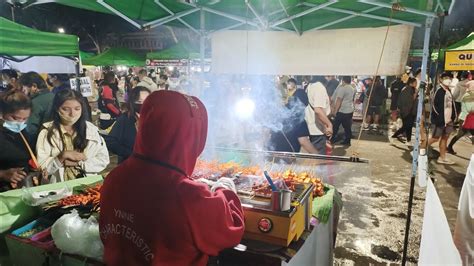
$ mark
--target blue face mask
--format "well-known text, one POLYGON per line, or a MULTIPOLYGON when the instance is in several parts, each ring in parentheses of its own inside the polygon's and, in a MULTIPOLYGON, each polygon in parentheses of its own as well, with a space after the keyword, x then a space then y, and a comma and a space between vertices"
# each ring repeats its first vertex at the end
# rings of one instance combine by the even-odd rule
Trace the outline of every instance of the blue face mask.
POLYGON ((20 132, 27 127, 26 123, 25 121, 21 122, 13 121, 4 121, 3 126, 5 128, 13 132, 18 133, 20 132))

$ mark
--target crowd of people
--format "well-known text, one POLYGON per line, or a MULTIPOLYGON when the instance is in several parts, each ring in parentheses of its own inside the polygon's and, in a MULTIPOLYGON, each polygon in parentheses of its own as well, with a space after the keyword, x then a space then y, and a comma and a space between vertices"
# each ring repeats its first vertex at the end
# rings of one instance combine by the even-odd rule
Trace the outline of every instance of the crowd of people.
MULTIPOLYGON (((169 90, 168 75, 142 69, 135 72, 130 69, 124 76, 124 103, 119 102, 119 77, 111 70, 104 72, 102 80, 96 81, 99 95, 97 102, 99 114, 97 121, 92 122, 91 106, 85 97, 69 88, 69 76, 64 74, 51 74, 44 76, 34 72, 21 73, 5 68, 2 73, 1 111, 3 121, 1 145, 11 152, 2 153, 0 174, 2 182, 2 190, 14 188, 24 179, 33 174, 40 175, 34 170, 41 169, 48 173, 48 182, 60 182, 104 170, 109 162, 109 151, 117 155, 119 164, 129 158, 133 151, 142 104, 153 91, 169 90)), ((408 72, 396 78, 389 86, 390 92, 384 85, 380 77, 368 78, 361 80, 351 76, 306 76, 286 79, 284 83, 284 104, 292 113, 283 123, 283 129, 271 133, 269 149, 290 152, 305 152, 317 154, 330 154, 331 146, 338 143, 347 147, 351 145, 353 116, 356 104, 362 104, 365 111, 361 130, 380 130, 381 118, 385 111, 386 98, 390 97, 390 137, 411 145, 418 103, 418 93, 421 78, 419 69, 412 75, 407 67, 408 72), (338 134, 342 125, 343 134, 338 134), (402 124, 396 123, 399 118, 402 124)), ((449 72, 439 75, 439 85, 434 89, 428 90, 426 100, 428 107, 424 106, 423 117, 430 117, 431 138, 426 138, 424 118, 422 122, 421 146, 423 154, 426 146, 439 142, 440 155, 437 161, 442 164, 452 164, 446 153, 455 154, 454 145, 461 138, 472 131, 474 89, 471 72, 458 72, 459 81, 449 72), (449 137, 455 130, 458 125, 457 133, 448 143, 449 137)))
POLYGON ((1 70, 0 109, 3 126, 0 130, 0 144, 3 150, 0 156, 0 192, 32 183, 32 178, 43 184, 60 182, 103 171, 109 164, 109 150, 118 155, 120 163, 129 157, 133 149, 141 106, 150 93, 154 91, 167 89, 167 76, 163 74, 157 82, 146 74, 146 70, 141 70, 135 75, 130 71, 125 84, 126 103, 120 103, 117 96, 119 79, 113 71, 104 72, 102 79, 97 81, 99 118, 93 124, 91 103, 81 93, 70 88, 70 76, 66 74, 55 74, 41 75, 35 72, 22 73, 9 69, 1 70))
MULTIPOLYGON (((334 144, 339 142, 345 146, 351 145, 352 133, 352 124, 355 105, 362 103, 364 115, 362 123, 362 130, 373 130, 380 132, 381 117, 386 113, 386 101, 390 98, 389 138, 398 140, 412 147, 412 135, 417 113, 418 101, 418 91, 421 84, 421 68, 411 74, 411 68, 407 67, 404 74, 396 77, 387 90, 379 76, 366 78, 360 81, 356 77, 346 76, 341 76, 337 78, 333 76, 298 77, 285 80, 286 107, 292 109, 304 108, 304 112, 294 112, 299 115, 291 117, 292 121, 285 121, 283 130, 273 132, 270 146, 273 150, 291 152, 299 152, 301 148, 306 152, 320 154, 328 154, 328 149, 334 144), (343 138, 338 134, 341 124, 344 130, 343 138), (396 121, 401 120, 401 125, 396 121), (298 84, 297 79, 302 81, 298 84)), ((446 154, 456 154, 453 148, 454 144, 463 136, 469 133, 473 134, 473 107, 474 83, 471 72, 463 71, 456 74, 459 80, 450 72, 444 72, 438 77, 439 84, 434 90, 432 82, 426 82, 426 98, 423 106, 421 126, 421 141, 422 153, 426 153, 426 147, 438 142, 440 155, 437 162, 441 164, 453 164, 446 154), (425 117, 429 118, 431 138, 427 140, 424 123, 425 117), (458 131, 447 145, 449 137, 455 131, 455 126, 459 127, 458 131)))
MULTIPOLYGON (((69 76, 54 74, 43 76, 35 72, 21 73, 11 70, 2 70, 2 91, 0 95, 0 112, 3 123, 0 129, 0 192, 34 184, 44 184, 62 182, 101 172, 110 164, 110 151, 118 156, 118 164, 106 178, 102 189, 100 229, 105 249, 105 262, 115 264, 125 256, 129 263, 171 259, 186 264, 206 261, 208 254, 217 254, 219 250, 239 244, 244 228, 243 213, 231 179, 222 178, 207 190, 206 185, 189 179, 196 162, 206 143, 208 124, 206 107, 198 98, 169 90, 166 76, 150 73, 143 69, 134 74, 131 70, 125 77, 125 104, 118 100, 119 82, 115 72, 106 71, 97 83, 99 116, 94 123, 89 100, 79 92, 69 88, 69 76), (112 226, 123 222, 122 214, 132 218, 125 226, 141 235, 143 241, 156 246, 153 250, 138 249, 112 226), (161 249, 171 243, 186 248, 188 253, 181 255, 161 249), (155 202, 157 219, 149 219, 149 206, 140 202, 155 202), (161 224, 167 216, 165 223, 171 225, 181 224, 178 233, 161 224), (158 235, 149 235, 146 230, 151 227, 164 229, 158 235), (116 253, 126 249, 132 256, 116 253), (128 193, 134 194, 134 198, 123 197, 128 193), (210 219, 216 222, 211 225, 206 222, 210 219)), ((286 79, 283 102, 292 115, 282 122, 283 128, 271 134, 272 150, 329 154, 333 144, 339 143, 347 147, 351 144, 353 116, 356 104, 361 103, 367 111, 361 127, 366 130, 380 130, 382 115, 386 113, 385 102, 389 95, 380 77, 368 78, 361 81, 351 76, 307 76, 286 79), (341 126, 344 130, 344 134, 338 134, 341 126)), ((422 141, 426 144, 440 143, 440 156, 437 163, 451 164, 445 153, 454 153, 453 146, 462 136, 474 130, 474 83, 470 72, 459 72, 460 81, 453 85, 454 75, 446 72, 439 76, 439 85, 428 94, 429 110, 423 111, 425 117, 430 111, 431 139, 422 134, 422 141), (458 124, 458 132, 447 146, 449 136, 458 124)), ((420 76, 407 74, 399 77, 390 85, 392 137, 410 142, 415 119, 420 76), (395 128, 398 117, 403 121, 400 129, 395 128)))

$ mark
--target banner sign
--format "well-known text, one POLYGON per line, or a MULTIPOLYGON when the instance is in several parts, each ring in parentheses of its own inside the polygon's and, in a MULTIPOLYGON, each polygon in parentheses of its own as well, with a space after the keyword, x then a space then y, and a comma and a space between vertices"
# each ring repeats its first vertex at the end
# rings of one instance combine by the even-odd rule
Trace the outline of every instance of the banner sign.
POLYGON ((159 60, 147 59, 146 62, 146 66, 158 67, 177 66, 175 67, 183 66, 187 66, 188 64, 189 59, 179 59, 163 60, 159 60))
MULTIPOLYGON (((93 95, 92 92, 92 83, 90 77, 81 77, 79 78, 80 82, 80 90, 81 94, 85 97, 89 97, 93 95)), ((72 78, 74 79, 70 79, 70 86, 72 90, 77 90, 76 82, 76 78, 72 78)))
POLYGON ((474 50, 460 50, 458 51, 446 51, 445 54, 445 70, 449 70, 451 71, 455 70, 459 71, 464 70, 474 70, 474 57, 473 59, 474 50))

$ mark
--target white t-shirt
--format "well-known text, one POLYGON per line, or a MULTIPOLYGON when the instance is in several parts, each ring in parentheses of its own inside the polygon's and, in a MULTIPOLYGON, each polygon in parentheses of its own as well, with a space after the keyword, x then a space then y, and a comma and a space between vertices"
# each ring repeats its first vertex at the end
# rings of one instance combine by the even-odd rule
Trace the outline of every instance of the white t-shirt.
POLYGON ((313 83, 308 86, 307 91, 309 103, 305 110, 305 119, 307 123, 310 135, 323 135, 324 130, 324 126, 322 122, 317 120, 316 115, 313 108, 319 107, 323 109, 328 116, 331 111, 330 104, 330 100, 328 95, 326 89, 322 83, 318 82, 317 83, 313 83))

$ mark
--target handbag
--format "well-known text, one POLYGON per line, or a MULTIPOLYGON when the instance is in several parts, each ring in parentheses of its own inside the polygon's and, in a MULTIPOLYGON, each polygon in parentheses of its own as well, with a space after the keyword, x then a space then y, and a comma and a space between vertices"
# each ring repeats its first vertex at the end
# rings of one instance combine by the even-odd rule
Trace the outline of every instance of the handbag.
POLYGON ((472 112, 467 115, 462 127, 464 128, 462 129, 465 129, 474 130, 474 112, 473 114, 472 112))

